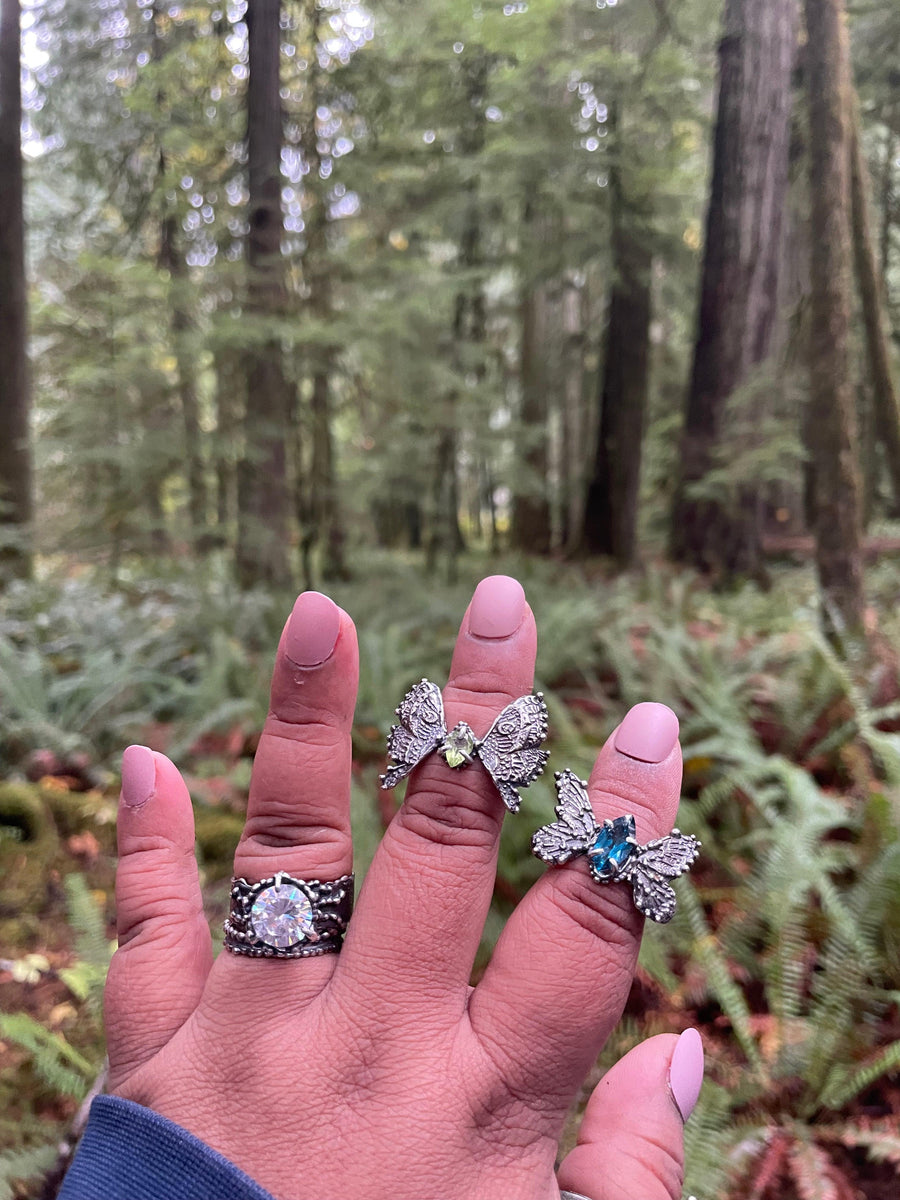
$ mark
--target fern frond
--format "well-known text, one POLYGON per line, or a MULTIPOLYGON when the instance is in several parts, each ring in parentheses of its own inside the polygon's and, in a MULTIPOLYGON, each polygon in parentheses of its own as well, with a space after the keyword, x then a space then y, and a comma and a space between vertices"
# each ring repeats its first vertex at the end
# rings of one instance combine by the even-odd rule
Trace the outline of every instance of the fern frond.
POLYGON ((97 1073, 95 1067, 65 1041, 60 1034, 50 1032, 26 1013, 0 1014, 0 1035, 30 1052, 35 1071, 52 1089, 82 1099, 91 1081, 97 1073))
POLYGON ((854 1124, 816 1125, 816 1137, 823 1141, 835 1141, 851 1148, 863 1148, 871 1160, 877 1162, 888 1161, 900 1165, 900 1134, 895 1121, 873 1122, 864 1125, 854 1124))
POLYGON ((791 1144, 787 1161, 788 1168, 795 1183, 800 1200, 852 1200, 852 1191, 842 1189, 836 1180, 833 1166, 827 1154, 808 1137, 805 1130, 797 1129, 797 1135, 791 1144))
POLYGON ((0 1152, 0 1200, 12 1200, 21 1193, 12 1185, 26 1182, 46 1172, 56 1162, 58 1150, 54 1144, 25 1148, 19 1148, 0 1152))
POLYGON ((836 1065, 826 1080, 821 1097, 822 1105, 838 1110, 884 1075, 900 1067, 900 1040, 896 1040, 880 1050, 874 1058, 854 1069, 849 1069, 842 1065, 836 1065))
POLYGON ((757 1071, 764 1074, 764 1065, 753 1032, 749 1008, 744 994, 733 978, 729 965, 719 949, 717 941, 710 930, 695 890, 687 877, 682 877, 678 882, 679 903, 686 914, 694 939, 693 954, 706 973, 710 988, 731 1022, 736 1036, 748 1060, 757 1071))

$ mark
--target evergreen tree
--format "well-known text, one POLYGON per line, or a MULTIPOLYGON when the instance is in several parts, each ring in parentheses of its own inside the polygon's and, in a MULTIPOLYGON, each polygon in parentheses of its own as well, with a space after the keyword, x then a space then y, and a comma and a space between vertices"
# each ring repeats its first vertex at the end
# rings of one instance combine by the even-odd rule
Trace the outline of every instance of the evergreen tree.
POLYGON ((805 0, 807 35, 807 89, 809 112, 809 179, 811 203, 811 283, 809 448, 814 472, 814 525, 817 567, 825 626, 839 635, 863 630, 863 571, 861 547, 860 487, 850 355, 850 190, 849 63, 842 0, 805 0))
POLYGON ((30 386, 27 352, 27 303, 25 261, 25 236, 21 142, 21 17, 19 0, 3 0, 0 9, 0 365, 0 568, 0 583, 11 577, 27 577, 31 574, 32 556, 30 523, 32 515, 32 477, 29 438, 30 386))
POLYGON ((727 0, 719 56, 719 95, 693 366, 686 400, 680 475, 672 512, 671 543, 673 557, 700 570, 726 576, 758 572, 761 553, 761 495, 756 481, 745 480, 712 494, 702 483, 717 462, 720 466, 737 447, 729 444, 726 414, 728 401, 770 355, 777 316, 783 221, 787 199, 792 64, 796 45, 796 0, 774 0, 762 5, 753 0, 727 0))

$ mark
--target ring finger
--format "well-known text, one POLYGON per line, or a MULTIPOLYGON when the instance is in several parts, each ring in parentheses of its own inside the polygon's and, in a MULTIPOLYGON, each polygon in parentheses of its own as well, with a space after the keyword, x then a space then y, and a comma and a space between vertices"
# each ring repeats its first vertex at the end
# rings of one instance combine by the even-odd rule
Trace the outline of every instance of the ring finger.
MULTIPOLYGON (((636 965, 643 924, 628 884, 595 885, 581 857, 563 867, 549 870, 531 889, 506 924, 487 970, 472 995, 469 1008, 472 1025, 516 1095, 544 1096, 553 1088, 564 1110, 622 1012, 636 965)), ((680 799, 681 767, 677 717, 662 704, 635 705, 602 749, 589 782, 589 793, 596 821, 634 813, 638 842, 645 843, 671 831, 680 799)))

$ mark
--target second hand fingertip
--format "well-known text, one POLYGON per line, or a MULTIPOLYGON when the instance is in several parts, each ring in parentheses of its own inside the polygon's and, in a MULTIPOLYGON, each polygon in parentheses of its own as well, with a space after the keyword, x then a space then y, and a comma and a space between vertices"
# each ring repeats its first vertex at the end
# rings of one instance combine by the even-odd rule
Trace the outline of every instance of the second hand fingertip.
POLYGON ((653 702, 644 702, 635 705, 627 712, 614 737, 614 744, 617 751, 629 758, 651 764, 657 764, 664 761, 675 747, 679 734, 679 723, 676 714, 664 704, 653 702))
POLYGON ((327 595, 314 591, 305 591, 297 598, 286 628, 284 650, 291 662, 302 667, 313 667, 323 665, 334 653, 340 631, 341 619, 341 610, 327 595))
POLYGON ((143 745, 136 744, 128 746, 122 755, 122 770, 121 789, 122 803, 129 808, 142 807, 152 796, 156 788, 156 766, 153 750, 143 745))
POLYGON ((671 1059, 668 1074, 668 1081, 670 1092, 683 1121, 687 1121, 696 1105, 703 1082, 704 1070, 704 1050, 701 1036, 695 1028, 688 1028, 680 1035, 671 1059))
POLYGON ((490 640, 505 639, 515 633, 524 619, 527 603, 523 587, 515 578, 503 575, 494 575, 481 580, 475 590, 469 610, 468 627, 469 633, 477 637, 490 640))

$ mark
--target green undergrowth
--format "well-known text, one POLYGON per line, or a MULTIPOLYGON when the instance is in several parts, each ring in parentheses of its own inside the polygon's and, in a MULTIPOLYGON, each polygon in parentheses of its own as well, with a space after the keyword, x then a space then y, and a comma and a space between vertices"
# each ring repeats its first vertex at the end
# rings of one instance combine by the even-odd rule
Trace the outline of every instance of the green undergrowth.
MULTIPOLYGON (((713 596, 693 578, 661 567, 618 579, 564 563, 463 561, 453 587, 426 579, 411 561, 373 555, 331 593, 358 623, 361 664, 352 801, 358 871, 364 873, 391 812, 391 799, 377 789, 384 735, 403 691, 422 676, 445 680, 459 620, 479 576, 502 569, 523 579, 540 631, 537 684, 548 696, 554 769, 569 766, 586 778, 598 749, 632 703, 651 698, 672 705, 681 720, 685 775, 679 825, 703 840, 703 853, 690 878, 678 881, 679 913, 670 926, 648 928, 626 1014, 593 1076, 643 1036, 698 1025, 707 1047, 707 1083, 687 1129, 688 1189, 703 1200, 783 1200, 861 1193, 900 1163, 896 1091, 889 1083, 900 1064, 897 1036, 900 969, 900 617, 894 612, 900 569, 887 562, 869 572, 869 640, 838 655, 818 631, 812 575, 800 569, 777 572, 768 593, 753 587, 713 596)), ((0 817, 0 863, 19 898, 0 913, 0 954, 21 978, 0 986, 4 1004, 0 1090, 17 1090, 17 1125, 0 1124, 0 1197, 28 1195, 21 1178, 47 1170, 47 1142, 34 1132, 49 1112, 60 1137, 103 1058, 96 1005, 108 931, 85 942, 86 896, 106 923, 111 916, 112 831, 119 753, 133 739, 164 749, 184 769, 195 800, 199 859, 212 921, 223 916, 232 849, 240 831, 255 738, 264 720, 273 649, 294 597, 238 592, 214 565, 196 577, 134 573, 109 592, 85 577, 23 586, 7 597, 0 615, 0 817), (69 1004, 76 1017, 59 1019, 59 1004, 69 1004)), ((504 824, 496 896, 475 971, 482 969, 507 913, 544 869, 529 853, 535 825, 552 818, 554 797, 550 772, 530 788, 521 817, 504 824)))

